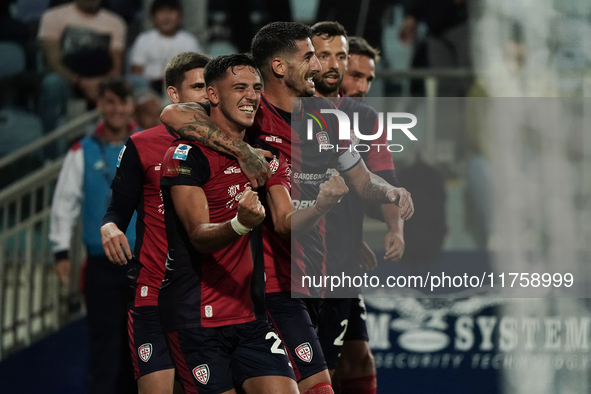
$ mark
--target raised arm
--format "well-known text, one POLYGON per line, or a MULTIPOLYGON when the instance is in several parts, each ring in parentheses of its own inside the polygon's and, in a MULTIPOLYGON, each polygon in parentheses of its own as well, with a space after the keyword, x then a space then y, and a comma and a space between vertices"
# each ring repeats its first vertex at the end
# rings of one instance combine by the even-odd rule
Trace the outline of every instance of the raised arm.
POLYGON ((258 198, 257 193, 249 189, 244 192, 239 200, 238 213, 234 219, 221 223, 209 223, 209 215, 208 202, 202 188, 194 186, 178 185, 171 187, 170 191, 175 210, 189 236, 192 244, 200 253, 211 253, 221 249, 235 242, 239 237, 258 225, 265 219, 265 211, 258 198))
POLYGON ((378 176, 369 172, 364 162, 360 161, 357 165, 348 171, 342 174, 352 188, 365 200, 369 202, 384 204, 389 203, 393 203, 400 208, 400 217, 404 220, 408 220, 414 214, 414 207, 410 193, 405 188, 398 188, 391 185, 378 176))
POLYGON ((320 185, 320 191, 315 204, 304 209, 294 210, 289 193, 285 187, 281 185, 275 185, 270 188, 267 196, 267 200, 274 224, 275 231, 282 237, 287 237, 305 232, 312 228, 318 221, 322 217, 349 191, 343 179, 337 175, 333 175, 329 180, 320 185))
MULTIPOLYGON (((181 104, 171 104, 164 109, 160 117, 161 121, 184 139, 192 142, 196 141, 216 151, 233 156, 237 159, 243 172, 255 189, 263 185, 271 175, 271 171, 263 153, 253 148, 242 140, 234 139, 224 134, 215 124, 202 106, 196 103, 185 103, 181 104)), ((269 152, 268 157, 272 156, 269 152)))

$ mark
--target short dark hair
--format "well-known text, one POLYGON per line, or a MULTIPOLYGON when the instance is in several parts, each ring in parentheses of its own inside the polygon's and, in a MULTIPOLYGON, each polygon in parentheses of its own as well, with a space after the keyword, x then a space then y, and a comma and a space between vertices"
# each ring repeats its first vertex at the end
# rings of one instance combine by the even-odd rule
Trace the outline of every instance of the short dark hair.
POLYGON ((173 57, 168 63, 165 70, 165 80, 166 86, 172 86, 179 88, 185 79, 185 72, 198 68, 205 68, 211 59, 209 56, 194 52, 184 52, 173 57))
POLYGON ((373 47, 362 37, 353 36, 349 38, 349 55, 360 55, 368 57, 372 59, 377 63, 381 58, 379 49, 373 47))
POLYGON ((287 54, 291 55, 296 53, 298 49, 297 45, 297 41, 308 39, 311 35, 311 30, 309 26, 296 22, 272 22, 260 29, 251 41, 251 50, 252 56, 259 69, 264 73, 268 65, 267 62, 275 56, 287 54))
POLYGON ((103 97, 105 92, 108 90, 112 92, 118 96, 121 100, 125 100, 129 97, 133 97, 133 88, 131 84, 124 78, 119 76, 109 77, 101 81, 99 85, 99 96, 103 97))
POLYGON ((180 1, 181 0, 154 0, 151 6, 150 11, 150 15, 153 15, 152 16, 158 11, 164 8, 168 8, 171 9, 176 10, 182 13, 182 5, 180 1))
POLYGON ((233 54, 231 55, 225 55, 216 57, 208 63, 204 70, 204 79, 207 86, 211 86, 213 82, 224 78, 228 69, 229 69, 233 72, 234 68, 240 66, 248 66, 253 68, 260 76, 260 72, 258 71, 257 66, 252 57, 246 54, 233 54))
POLYGON ((314 36, 319 36, 324 39, 327 39, 338 36, 344 36, 348 40, 346 29, 340 23, 333 21, 323 21, 315 24, 311 27, 312 33, 311 38, 314 36))

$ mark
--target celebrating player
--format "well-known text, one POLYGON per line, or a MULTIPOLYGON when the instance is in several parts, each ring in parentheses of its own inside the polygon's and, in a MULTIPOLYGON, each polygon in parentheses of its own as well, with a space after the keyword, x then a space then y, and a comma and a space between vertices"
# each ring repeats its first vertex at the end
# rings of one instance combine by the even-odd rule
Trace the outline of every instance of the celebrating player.
MULTIPOLYGON (((357 289, 337 289, 335 296, 344 298, 327 298, 323 302, 319 326, 319 336, 331 375, 339 364, 339 375, 346 378, 339 387, 341 393, 376 393, 376 370, 369 344, 365 319, 366 313, 362 298, 357 289)), ((337 22, 320 22, 313 26, 312 42, 323 69, 314 79, 319 96, 328 97, 335 103, 336 107, 353 118, 353 113, 358 112, 360 132, 365 135, 374 134, 378 125, 377 112, 356 100, 348 98, 339 90, 348 66, 348 39, 345 29, 337 22)), ((362 240, 362 227, 364 211, 358 207, 364 205, 359 196, 352 193, 346 196, 326 217, 327 275, 358 275, 362 265, 366 269, 372 269, 376 263, 375 255, 362 240)), ((403 222, 400 218, 399 208, 393 204, 383 204, 381 208, 389 230, 385 240, 386 251, 385 260, 394 261, 400 259, 404 250, 403 231, 403 222)), ((391 154, 386 150, 371 149, 361 155, 370 170, 394 185, 398 186, 391 154)), ((387 144, 386 136, 382 135, 375 143, 387 144)), ((337 377, 333 376, 333 383, 337 377)))
MULTIPOLYGON (((177 140, 167 152, 163 165, 162 188, 165 202, 169 248, 166 276, 160 294, 161 314, 179 373, 187 392, 232 392, 231 363, 235 374, 244 376, 238 383, 248 393, 280 393, 297 392, 291 367, 277 335, 268 325, 264 304, 264 252, 261 227, 257 227, 265 218, 265 210, 234 158, 213 151, 200 144, 177 140)), ((253 60, 243 54, 217 57, 206 67, 205 76, 211 108, 211 118, 228 137, 243 138, 246 126, 251 126, 260 103, 261 81, 253 60)), ((269 208, 272 213, 274 229, 288 236, 292 230, 309 228, 315 224, 320 216, 340 199, 347 189, 339 176, 324 183, 318 206, 292 214, 289 196, 289 165, 278 151, 271 163, 273 175, 266 184, 265 193, 269 208)))

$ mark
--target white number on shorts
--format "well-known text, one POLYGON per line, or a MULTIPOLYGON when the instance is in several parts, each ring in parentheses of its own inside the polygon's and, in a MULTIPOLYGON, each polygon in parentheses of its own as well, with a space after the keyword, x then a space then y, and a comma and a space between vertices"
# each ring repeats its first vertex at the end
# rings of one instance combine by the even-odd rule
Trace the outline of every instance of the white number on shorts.
POLYGON ((344 326, 344 328, 342 332, 335 340, 333 344, 337 346, 343 346, 343 338, 346 332, 348 324, 348 319, 344 319, 341 323, 341 326, 344 326))
POLYGON ((281 354, 286 355, 286 354, 285 350, 284 350, 279 347, 282 343, 275 332, 268 332, 265 338, 266 340, 270 339, 274 339, 275 341, 271 347, 271 352, 275 354, 281 354))

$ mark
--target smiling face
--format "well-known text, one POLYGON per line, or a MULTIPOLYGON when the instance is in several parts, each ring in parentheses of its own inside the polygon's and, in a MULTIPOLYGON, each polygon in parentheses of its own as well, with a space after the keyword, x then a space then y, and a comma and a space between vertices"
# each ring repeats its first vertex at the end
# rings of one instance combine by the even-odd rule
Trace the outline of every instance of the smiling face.
POLYGON ((324 96, 336 96, 347 68, 347 39, 343 36, 335 36, 327 38, 324 36, 315 36, 311 39, 315 49, 315 53, 322 67, 322 71, 314 75, 314 80, 318 94, 324 96))
POLYGON ((242 129, 252 126, 255 116, 260 104, 262 88, 263 86, 258 72, 253 67, 247 66, 236 66, 227 70, 224 78, 214 81, 211 86, 207 89, 208 95, 213 108, 219 109, 224 118, 235 126, 236 131, 242 129))
POLYGON ((352 97, 365 97, 371 87, 371 83, 375 77, 375 64, 374 60, 366 56, 355 54, 350 55, 346 73, 341 84, 341 88, 346 95, 352 97))
POLYGON ((287 59, 287 71, 285 75, 285 83, 288 88, 293 91, 296 97, 309 97, 315 95, 315 85, 313 81, 314 75, 322 70, 321 66, 316 56, 310 39, 297 41, 298 50, 291 59, 287 59))
POLYGON ((107 89, 102 96, 99 97, 97 101, 97 106, 104 118, 105 126, 113 131, 117 131, 126 130, 134 110, 133 98, 129 96, 122 100, 117 94, 107 89))

